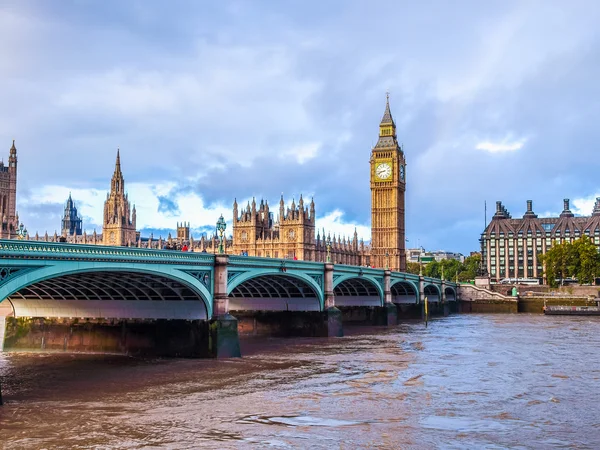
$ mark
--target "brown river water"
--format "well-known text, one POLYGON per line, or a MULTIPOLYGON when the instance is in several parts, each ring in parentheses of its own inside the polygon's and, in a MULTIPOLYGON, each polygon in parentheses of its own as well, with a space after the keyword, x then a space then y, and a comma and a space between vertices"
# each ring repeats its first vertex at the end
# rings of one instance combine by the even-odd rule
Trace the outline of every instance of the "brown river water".
POLYGON ((345 338, 276 339, 254 338, 242 341, 243 359, 225 360, 140 359, 111 355, 0 353, 0 373, 6 405, 0 408, 0 447, 8 449, 155 448, 191 449, 200 448, 336 449, 373 448, 389 449, 568 448, 600 449, 600 318, 508 314, 504 315, 456 315, 431 321, 426 329, 423 323, 411 322, 388 328, 353 328, 345 338))

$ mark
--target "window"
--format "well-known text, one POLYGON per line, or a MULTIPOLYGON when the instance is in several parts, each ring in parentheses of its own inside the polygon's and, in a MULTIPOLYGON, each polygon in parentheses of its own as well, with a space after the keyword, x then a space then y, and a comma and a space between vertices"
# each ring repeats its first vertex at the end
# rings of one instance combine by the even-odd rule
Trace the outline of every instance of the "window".
POLYGON ((552 223, 542 223, 542 225, 543 229, 547 232, 549 232, 554 228, 554 224, 552 223))

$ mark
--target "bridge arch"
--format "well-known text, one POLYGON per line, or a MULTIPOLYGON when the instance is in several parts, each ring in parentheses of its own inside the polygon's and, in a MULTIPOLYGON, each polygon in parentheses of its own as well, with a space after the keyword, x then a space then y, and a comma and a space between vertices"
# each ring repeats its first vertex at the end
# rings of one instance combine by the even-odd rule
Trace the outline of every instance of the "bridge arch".
POLYGON ((456 301, 456 291, 454 287, 450 286, 446 286, 445 288, 445 292, 446 300, 449 301, 456 301))
POLYGON ((336 278, 333 284, 336 306, 384 306, 384 292, 379 282, 371 277, 367 276, 346 275, 336 278))
POLYGON ((439 302, 441 299, 441 294, 440 289, 437 285, 429 283, 430 284, 425 284, 424 289, 424 294, 426 298, 427 296, 428 302, 439 302))
POLYGON ((391 283, 390 289, 393 303, 403 303, 414 304, 418 303, 419 297, 419 291, 418 287, 414 282, 407 280, 397 280, 391 283))
POLYGON ((281 311, 323 311, 323 297, 321 288, 312 277, 298 273, 269 270, 263 270, 248 272, 237 275, 230 282, 227 289, 229 300, 229 310, 234 311, 244 310, 281 311))
POLYGON ((128 265, 95 263, 88 265, 79 263, 56 264, 26 271, 21 275, 17 274, 0 287, 0 302, 6 300, 12 304, 15 315, 33 317, 75 317, 108 318, 173 319, 203 320, 212 317, 212 295, 205 285, 194 277, 176 268, 148 264, 138 265, 134 268, 128 265))

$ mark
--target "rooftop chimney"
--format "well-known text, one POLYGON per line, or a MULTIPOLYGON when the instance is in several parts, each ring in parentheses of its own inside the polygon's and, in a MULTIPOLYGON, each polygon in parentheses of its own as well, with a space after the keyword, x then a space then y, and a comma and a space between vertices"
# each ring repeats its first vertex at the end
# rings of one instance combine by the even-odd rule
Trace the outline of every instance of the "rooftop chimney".
POLYGON ((527 210, 525 214, 524 213, 524 218, 535 218, 538 216, 533 212, 532 207, 532 200, 527 200, 527 210))
POLYGON ((569 199, 565 199, 563 200, 564 204, 564 208, 563 211, 560 215, 560 217, 572 217, 575 215, 570 211, 569 204, 569 199))

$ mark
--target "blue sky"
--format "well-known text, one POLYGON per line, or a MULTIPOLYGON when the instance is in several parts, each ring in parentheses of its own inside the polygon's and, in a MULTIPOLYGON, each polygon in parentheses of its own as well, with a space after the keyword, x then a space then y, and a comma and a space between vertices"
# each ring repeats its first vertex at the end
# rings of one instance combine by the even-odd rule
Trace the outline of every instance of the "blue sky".
POLYGON ((524 213, 527 199, 532 199, 538 215, 559 214, 563 198, 570 198, 576 214, 589 214, 600 189, 597 182, 600 105, 600 2, 502 1, 419 2, 313 1, 264 2, 228 1, 64 1, 0 1, 0 140, 5 160, 14 138, 19 152, 18 211, 30 233, 59 230, 64 201, 70 191, 84 217, 85 230, 101 229, 102 207, 119 147, 129 197, 136 205, 142 234, 164 235, 180 221, 189 221, 197 232, 212 229, 221 212, 230 221, 233 198, 243 204, 255 196, 276 205, 282 192, 287 200, 315 197, 319 226, 349 236, 355 228, 368 241, 370 224, 369 158, 389 89, 392 110, 407 159, 407 235, 410 246, 465 252, 477 249, 484 221, 483 206, 487 199, 489 217, 495 201, 501 199, 515 218, 524 213))

